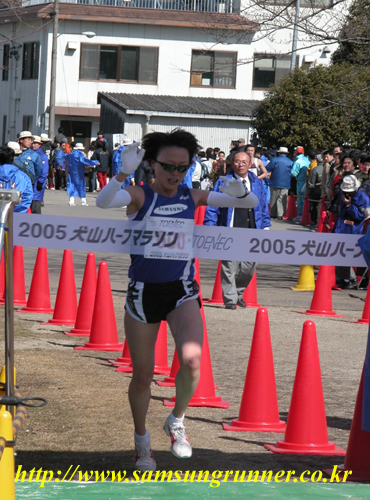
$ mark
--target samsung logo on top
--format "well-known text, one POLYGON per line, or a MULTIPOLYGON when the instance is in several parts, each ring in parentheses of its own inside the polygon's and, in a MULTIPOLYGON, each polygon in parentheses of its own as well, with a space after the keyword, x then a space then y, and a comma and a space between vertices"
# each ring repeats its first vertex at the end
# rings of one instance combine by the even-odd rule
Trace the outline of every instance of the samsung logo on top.
POLYGON ((187 205, 183 204, 175 204, 173 205, 168 205, 157 207, 154 211, 155 214, 159 214, 162 215, 166 214, 167 215, 180 213, 188 208, 187 205))

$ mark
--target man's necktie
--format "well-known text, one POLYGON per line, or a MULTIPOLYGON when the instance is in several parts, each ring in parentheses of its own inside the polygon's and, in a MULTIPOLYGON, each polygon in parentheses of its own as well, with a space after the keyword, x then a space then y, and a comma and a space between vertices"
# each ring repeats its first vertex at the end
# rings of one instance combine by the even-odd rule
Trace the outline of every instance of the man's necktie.
MULTIPOLYGON (((254 212, 253 209, 239 208, 234 208, 234 218, 233 227, 250 228, 255 228, 254 212)), ((246 179, 242 179, 242 182, 245 189, 247 191, 246 179)))

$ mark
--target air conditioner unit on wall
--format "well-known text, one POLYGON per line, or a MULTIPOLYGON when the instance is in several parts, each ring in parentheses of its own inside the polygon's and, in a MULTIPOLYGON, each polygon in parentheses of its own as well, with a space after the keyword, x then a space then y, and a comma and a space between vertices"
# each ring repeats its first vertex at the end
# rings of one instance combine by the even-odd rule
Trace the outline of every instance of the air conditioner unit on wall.
POLYGON ((66 46, 67 50, 77 50, 78 46, 78 43, 73 41, 72 43, 72 41, 68 41, 66 46))

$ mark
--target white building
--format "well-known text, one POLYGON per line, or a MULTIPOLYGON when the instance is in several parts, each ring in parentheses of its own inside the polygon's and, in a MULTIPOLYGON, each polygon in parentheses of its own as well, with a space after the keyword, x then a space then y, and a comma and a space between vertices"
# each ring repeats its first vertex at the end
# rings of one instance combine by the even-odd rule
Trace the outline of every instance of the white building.
MULTIPOLYGON (((56 129, 61 125, 70 139, 88 144, 101 127, 106 134, 125 133, 138 139, 147 130, 167 130, 179 125, 187 127, 198 136, 203 146, 218 146, 227 151, 231 140, 243 137, 248 141, 252 133, 250 122, 253 107, 271 83, 275 83, 290 70, 290 55, 286 55, 291 49, 291 33, 279 32, 275 39, 263 38, 257 40, 260 27, 237 13, 241 7, 226 0, 100 0, 77 0, 78 3, 60 3, 56 75, 56 129), (111 114, 104 117, 101 113, 101 102, 111 114)), ((15 139, 20 130, 32 130, 36 135, 44 132, 57 133, 48 130, 54 3, 33 4, 32 0, 19 9, 0 9, 2 66, 0 113, 0 135, 3 143, 15 139)), ((307 47, 298 52, 298 64, 330 61, 322 46, 307 47)))

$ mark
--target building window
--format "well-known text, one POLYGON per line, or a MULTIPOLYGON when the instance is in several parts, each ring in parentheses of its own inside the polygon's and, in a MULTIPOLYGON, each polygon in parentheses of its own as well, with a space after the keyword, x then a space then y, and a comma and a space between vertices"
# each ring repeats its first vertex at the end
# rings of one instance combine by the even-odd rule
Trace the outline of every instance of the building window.
POLYGON ((158 48, 144 47, 95 45, 89 44, 81 44, 80 80, 104 80, 123 81, 132 83, 157 84, 158 55, 158 48))
POLYGON ((196 86, 219 87, 235 88, 236 76, 237 53, 231 52, 218 52, 210 51, 206 52, 197 50, 192 51, 191 76, 190 86, 196 86))
POLYGON ((5 44, 3 47, 3 64, 2 79, 3 81, 7 81, 9 78, 9 56, 10 46, 9 44, 5 44))
POLYGON ((39 50, 40 46, 39 42, 31 42, 23 44, 23 55, 22 78, 23 80, 32 79, 38 79, 39 57, 39 50))
POLYGON ((291 55, 284 56, 276 55, 255 55, 253 71, 253 89, 267 89, 270 85, 278 83, 282 77, 290 73, 290 67, 291 55))
POLYGON ((33 116, 31 115, 23 115, 22 126, 22 130, 28 131, 32 130, 33 126, 33 116))
MULTIPOLYGON (((301 0, 300 5, 301 8, 329 8, 333 7, 333 0, 301 0)), ((261 3, 264 3, 269 5, 272 4, 283 6, 284 5, 293 6, 294 8, 295 2, 293 4, 292 0, 260 0, 261 3)))

